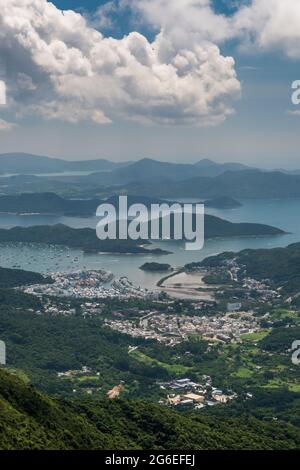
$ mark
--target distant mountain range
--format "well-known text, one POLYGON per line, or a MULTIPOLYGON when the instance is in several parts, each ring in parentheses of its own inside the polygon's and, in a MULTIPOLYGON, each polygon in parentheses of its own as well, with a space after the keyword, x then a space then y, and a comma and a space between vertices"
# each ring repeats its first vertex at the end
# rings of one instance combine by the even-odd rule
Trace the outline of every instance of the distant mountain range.
POLYGON ((104 159, 76 161, 69 161, 61 159, 22 153, 7 153, 5 154, 0 154, 0 174, 6 173, 11 174, 17 173, 24 174, 68 172, 79 171, 111 171, 130 163, 128 162, 123 162, 117 163, 104 159))
POLYGON ((236 199, 249 198, 285 198, 300 197, 300 175, 294 175, 278 172, 269 172, 257 170, 244 170, 242 171, 233 171, 227 172, 215 177, 207 177, 199 176, 181 181, 164 181, 164 183, 145 183, 137 182, 126 185, 122 188, 132 194, 155 195, 162 198, 200 198, 208 199, 221 197, 228 197, 236 199))
POLYGON ((243 170, 250 169, 250 167, 246 165, 238 163, 228 163, 220 164, 213 161, 209 159, 203 159, 198 162, 194 165, 198 168, 197 169, 201 171, 201 175, 204 176, 208 176, 212 177, 217 176, 228 171, 239 171, 243 170))
POLYGON ((195 177, 196 176, 203 176, 212 177, 222 174, 227 171, 238 171, 249 168, 243 165, 230 163, 226 164, 219 164, 207 159, 202 160, 195 164, 187 164, 162 162, 151 159, 144 159, 133 163, 117 170, 112 173, 109 178, 112 177, 115 183, 123 183, 135 181, 162 181, 166 180, 175 181, 180 181, 195 177))
MULTIPOLYGON (((112 173, 109 177, 110 182, 118 182, 125 183, 133 181, 157 181, 162 179, 181 180, 191 178, 196 175, 209 176, 216 176, 227 171, 239 171, 250 167, 237 163, 229 163, 219 164, 208 159, 204 159, 194 164, 175 163, 163 162, 148 158, 145 158, 135 162, 114 162, 104 159, 93 160, 71 161, 43 156, 34 155, 23 153, 8 153, 6 154, 0 154, 0 174, 24 174, 78 172, 82 171, 93 172, 108 172, 112 173)), ((104 179, 106 175, 102 175, 104 179)))
POLYGON ((219 200, 220 208, 226 208, 225 197, 229 207, 238 207, 235 200, 232 204, 229 199, 255 198, 283 198, 300 197, 300 174, 296 171, 292 172, 284 171, 270 171, 252 168, 238 163, 227 163, 221 164, 205 159, 193 164, 162 162, 147 158, 134 162, 116 163, 105 160, 94 160, 74 162, 25 154, 1 154, 0 159, 0 173, 20 173, 20 175, 0 179, 0 191, 4 194, 14 194, 24 192, 53 192, 70 197, 98 199, 109 197, 115 194, 129 194, 133 196, 175 200, 184 198, 213 199, 219 200), (71 175, 77 171, 91 172, 86 175, 71 175), (49 176, 34 176, 34 173, 49 173, 49 176), (51 173, 62 173, 51 177, 51 173))

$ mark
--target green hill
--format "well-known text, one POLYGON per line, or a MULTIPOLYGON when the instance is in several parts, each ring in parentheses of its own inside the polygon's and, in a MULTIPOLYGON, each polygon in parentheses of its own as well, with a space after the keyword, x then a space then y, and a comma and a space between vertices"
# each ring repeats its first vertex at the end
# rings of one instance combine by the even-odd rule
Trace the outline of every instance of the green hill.
POLYGON ((11 229, 0 229, 0 242, 11 242, 38 243, 58 245, 81 249, 86 252, 96 252, 133 253, 143 253, 168 254, 168 252, 158 249, 147 249, 142 246, 140 241, 126 240, 101 240, 97 238, 95 229, 87 228, 75 229, 65 225, 59 224, 53 225, 23 227, 15 227, 11 229))
POLYGON ((188 163, 178 163, 164 162, 148 158, 143 158, 120 168, 116 168, 108 174, 100 173, 95 173, 85 178, 91 182, 96 182, 106 184, 125 184, 133 182, 150 182, 155 183, 164 181, 175 182, 191 179, 197 176, 206 177, 212 177, 220 175, 228 171, 241 171, 250 168, 241 164, 229 163, 221 164, 205 159, 194 164, 188 163))
POLYGON ((256 170, 244 170, 240 171, 227 171, 217 176, 211 177, 199 175, 195 174, 192 178, 174 181, 169 180, 166 174, 164 183, 153 181, 148 181, 142 182, 136 179, 132 179, 133 182, 125 186, 126 182, 119 182, 132 194, 142 194, 146 196, 153 194, 161 198, 199 198, 212 199, 220 197, 228 197, 236 199, 251 198, 251 199, 268 198, 285 198, 300 197, 300 175, 292 175, 276 171, 269 172, 256 170))
POLYGON ((95 199, 80 200, 70 199, 65 199, 54 193, 50 192, 46 192, 44 193, 24 193, 16 195, 8 195, 0 196, 0 213, 26 213, 63 214, 68 216, 77 215, 82 215, 84 216, 95 215, 97 207, 102 201, 95 199))
MULTIPOLYGON (((105 200, 97 199, 66 199, 53 192, 30 192, 11 195, 4 195, 0 196, 0 213, 14 213, 18 214, 23 213, 63 214, 67 216, 86 216, 95 215, 97 208, 100 204, 107 203, 114 205, 117 210, 119 203, 119 196, 112 196, 105 200)), ((142 204, 150 208, 152 204, 160 204, 168 202, 154 197, 133 196, 127 195, 127 202, 128 206, 135 204, 142 204)))
POLYGON ((150 272, 161 272, 170 271, 171 269, 171 265, 164 263, 148 262, 150 263, 144 263, 139 269, 150 272))
POLYGON ((238 264, 245 270, 245 274, 258 280, 262 280, 267 279, 271 281, 276 288, 281 287, 286 294, 298 294, 300 291, 300 243, 295 243, 283 248, 261 249, 249 249, 243 250, 237 253, 231 252, 226 252, 216 256, 209 257, 198 263, 194 263, 187 265, 187 269, 199 266, 212 267, 218 267, 223 265, 226 261, 235 259, 238 264))
MULTIPOLYGON (((136 253, 168 254, 169 252, 156 248, 146 248, 141 245, 148 242, 148 240, 109 240, 101 240, 97 238, 95 229, 89 228, 83 228, 77 229, 61 224, 53 225, 23 227, 16 227, 9 229, 0 229, 0 243, 14 242, 35 243, 40 243, 66 246, 72 248, 77 248, 87 252, 136 253)), ((272 235, 279 235, 285 233, 281 230, 267 225, 248 223, 234 223, 209 215, 205 215, 205 238, 224 237, 249 236, 272 235)), ((172 213, 171 218, 171 228, 174 227, 174 217, 172 213)), ((148 233, 150 233, 150 223, 149 221, 148 233)), ((171 239, 173 235, 173 231, 171 229, 171 239)))
POLYGON ((140 449, 163 449, 174 450, 182 448, 186 450, 217 449, 299 449, 300 443, 300 432, 296 427, 280 423, 265 423, 254 418, 247 417, 222 419, 175 412, 161 406, 139 401, 110 400, 62 400, 54 399, 40 393, 17 377, 0 369, 0 450, 25 449, 75 449, 103 449, 107 450, 140 449))
POLYGON ((268 225, 252 223, 235 223, 213 216, 209 215, 205 215, 205 237, 208 238, 225 237, 248 236, 280 235, 284 233, 283 231, 277 228, 268 225))
POLYGON ((16 269, 12 269, 4 268, 0 267, 0 289, 7 288, 12 288, 25 285, 40 284, 45 284, 51 282, 51 278, 46 278, 38 273, 16 269))
POLYGON ((61 159, 23 153, 8 153, 4 154, 0 154, 0 163, 1 173, 22 173, 26 174, 33 173, 54 173, 72 171, 111 171, 130 163, 130 162, 115 163, 105 159, 74 161, 69 161, 61 159))

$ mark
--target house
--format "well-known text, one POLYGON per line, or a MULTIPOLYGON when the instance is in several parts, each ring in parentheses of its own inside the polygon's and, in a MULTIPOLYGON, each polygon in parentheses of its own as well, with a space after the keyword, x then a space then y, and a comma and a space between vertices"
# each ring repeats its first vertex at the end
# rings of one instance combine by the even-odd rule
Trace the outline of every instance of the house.
POLYGON ((206 398, 202 395, 197 394, 193 393, 189 393, 189 394, 184 395, 184 399, 188 400, 192 400, 195 403, 203 403, 205 399, 206 398))
POLYGON ((224 404, 228 402, 230 399, 227 395, 221 394, 217 394, 213 396, 214 400, 220 403, 224 403, 224 404))
POLYGON ((191 380, 187 378, 183 379, 180 379, 173 381, 172 385, 171 383, 171 388, 176 389, 184 389, 192 386, 192 384, 193 384, 191 380))
POLYGON ((180 403, 181 399, 180 395, 172 396, 168 395, 167 400, 168 398, 168 403, 173 406, 177 406, 180 403))
POLYGON ((223 391, 219 389, 212 387, 212 395, 219 395, 223 394, 223 391))

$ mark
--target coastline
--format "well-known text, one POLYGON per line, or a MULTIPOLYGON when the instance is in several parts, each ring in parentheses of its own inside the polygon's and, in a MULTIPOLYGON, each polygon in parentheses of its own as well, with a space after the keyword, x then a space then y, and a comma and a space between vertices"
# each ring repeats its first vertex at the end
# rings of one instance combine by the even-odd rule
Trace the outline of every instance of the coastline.
POLYGON ((157 288, 162 292, 167 293, 171 297, 181 299, 192 300, 215 301, 215 297, 213 293, 219 286, 209 286, 203 282, 203 277, 207 274, 206 272, 188 273, 182 268, 161 279, 157 284, 157 288))

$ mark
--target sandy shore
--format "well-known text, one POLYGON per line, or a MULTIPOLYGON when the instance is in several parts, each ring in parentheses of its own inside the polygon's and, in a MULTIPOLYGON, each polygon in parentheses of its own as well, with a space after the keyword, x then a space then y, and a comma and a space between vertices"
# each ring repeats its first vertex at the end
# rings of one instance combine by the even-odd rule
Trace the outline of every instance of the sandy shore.
POLYGON ((203 277, 208 273, 193 273, 179 272, 171 276, 164 280, 160 288, 161 292, 165 292, 171 297, 181 299, 214 301, 215 298, 213 290, 219 286, 209 286, 203 281, 203 277))

